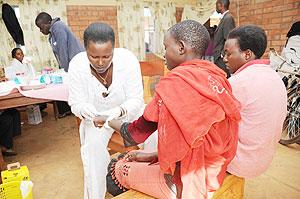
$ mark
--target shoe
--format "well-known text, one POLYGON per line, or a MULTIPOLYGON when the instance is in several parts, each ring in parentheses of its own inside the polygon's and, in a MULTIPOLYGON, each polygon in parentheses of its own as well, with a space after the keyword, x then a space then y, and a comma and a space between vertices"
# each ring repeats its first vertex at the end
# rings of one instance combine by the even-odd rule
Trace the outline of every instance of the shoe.
POLYGON ((60 119, 65 117, 69 115, 71 115, 71 111, 67 111, 67 112, 60 114, 58 114, 58 118, 60 119))
POLYGON ((2 155, 5 156, 13 156, 17 155, 17 153, 11 149, 6 149, 8 150, 2 151, 2 155))
POLYGON ((41 116, 44 117, 48 115, 49 114, 45 111, 41 111, 41 116))

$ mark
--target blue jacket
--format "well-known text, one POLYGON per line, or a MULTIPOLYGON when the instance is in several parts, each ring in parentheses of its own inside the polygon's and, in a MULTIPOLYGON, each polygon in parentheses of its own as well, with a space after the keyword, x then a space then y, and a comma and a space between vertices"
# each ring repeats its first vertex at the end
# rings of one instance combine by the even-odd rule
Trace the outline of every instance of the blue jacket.
POLYGON ((86 51, 80 42, 66 25, 61 21, 60 22, 60 18, 55 18, 52 22, 52 24, 50 30, 49 41, 52 48, 54 54, 58 62, 59 66, 59 68, 63 68, 67 72, 69 67, 69 63, 74 56, 81 52, 86 51))

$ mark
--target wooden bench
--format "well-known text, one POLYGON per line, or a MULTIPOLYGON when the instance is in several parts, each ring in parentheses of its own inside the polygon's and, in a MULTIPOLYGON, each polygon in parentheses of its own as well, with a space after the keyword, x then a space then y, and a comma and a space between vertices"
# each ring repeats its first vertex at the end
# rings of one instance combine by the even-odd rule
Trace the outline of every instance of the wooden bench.
MULTIPOLYGON (((212 198, 213 199, 242 199, 244 194, 244 186, 245 182, 244 178, 240 178, 236 176, 232 175, 227 175, 224 180, 223 184, 220 189, 217 190, 214 194, 212 198)), ((150 196, 135 190, 130 189, 126 192, 115 197, 113 198, 120 199, 137 199, 135 198, 144 199, 152 199, 154 198, 150 196)))

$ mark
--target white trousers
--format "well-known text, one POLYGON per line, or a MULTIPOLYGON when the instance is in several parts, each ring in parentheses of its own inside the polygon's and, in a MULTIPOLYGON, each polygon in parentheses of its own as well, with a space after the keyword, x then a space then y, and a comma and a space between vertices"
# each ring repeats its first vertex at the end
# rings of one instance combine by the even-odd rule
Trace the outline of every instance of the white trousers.
POLYGON ((106 188, 106 181, 107 167, 110 161, 110 157, 107 148, 108 143, 114 131, 113 129, 108 129, 104 127, 100 128, 96 128, 91 122, 82 121, 80 127, 81 154, 82 161, 83 165, 84 175, 84 199, 100 199, 105 198, 106 188))

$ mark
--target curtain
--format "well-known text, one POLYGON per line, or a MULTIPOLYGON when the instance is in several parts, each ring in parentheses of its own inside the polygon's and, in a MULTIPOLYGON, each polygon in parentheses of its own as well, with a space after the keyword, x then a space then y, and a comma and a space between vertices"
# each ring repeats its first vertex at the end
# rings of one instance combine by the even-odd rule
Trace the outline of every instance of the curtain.
POLYGON ((215 6, 216 2, 215 0, 201 0, 203 1, 198 1, 195 6, 189 5, 185 5, 183 11, 181 20, 191 19, 199 22, 202 24, 203 24, 208 20, 215 10, 215 6))
POLYGON ((117 16, 118 26, 119 42, 119 46, 130 50, 136 55, 139 60, 145 60, 145 51, 144 30, 144 25, 143 21, 144 17, 144 5, 140 1, 136 0, 128 2, 129 1, 122 1, 118 0, 117 3, 117 16))
MULTIPOLYGON (((20 12, 20 17, 19 22, 22 28, 24 34, 25 46, 26 50, 25 55, 32 58, 32 64, 38 72, 42 67, 58 67, 58 64, 54 56, 50 45, 48 41, 48 36, 43 35, 35 25, 35 19, 39 12, 44 11, 50 14, 53 18, 60 17, 63 22, 67 23, 66 13, 66 9, 65 0, 41 0, 37 1, 27 0, 22 0, 15 4, 11 3, 12 6, 15 5, 19 6, 20 12)), ((10 62, 11 58, 11 50, 16 46, 14 42, 6 29, 2 19, 1 18, 0 25, 0 29, 1 33, 0 42, 1 42, 0 49, 1 52, 0 57, 0 62, 1 66, 8 66, 10 62)))
POLYGON ((176 24, 176 8, 174 3, 170 2, 153 2, 149 4, 148 5, 148 6, 153 14, 154 14, 155 26, 155 31, 153 36, 154 37, 150 39, 153 41, 150 47, 150 50, 158 56, 162 58, 164 54, 164 44, 163 46, 164 35, 169 28, 175 24, 176 24))

